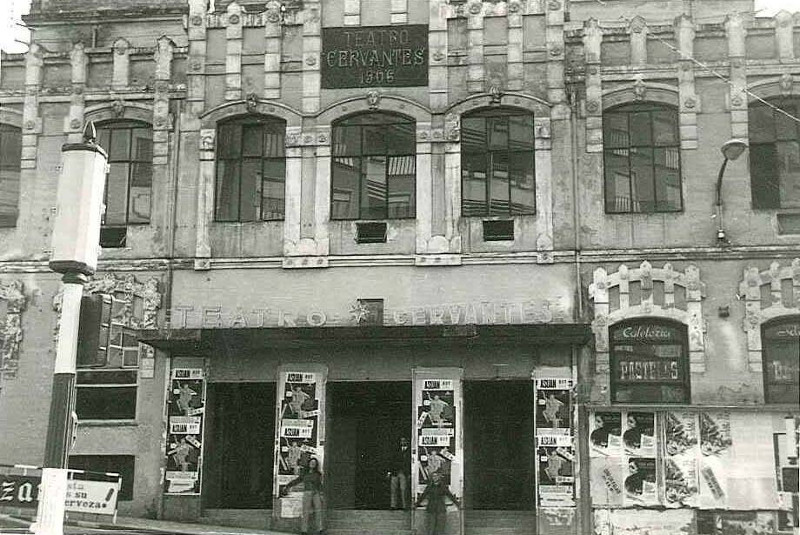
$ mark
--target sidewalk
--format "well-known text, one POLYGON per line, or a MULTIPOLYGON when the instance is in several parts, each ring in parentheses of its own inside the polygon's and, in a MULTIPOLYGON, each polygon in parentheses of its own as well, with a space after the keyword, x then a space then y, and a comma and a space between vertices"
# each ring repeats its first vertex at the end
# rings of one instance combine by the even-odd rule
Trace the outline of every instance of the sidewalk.
MULTIPOLYGON (((284 532, 221 526, 216 526, 197 523, 178 522, 128 517, 117 517, 117 522, 100 522, 77 520, 68 520, 64 525, 88 528, 114 530, 128 530, 149 531, 155 533, 165 533, 185 535, 288 535, 284 532)), ((15 524, 20 527, 27 527, 33 522, 34 518, 23 518, 15 516, 0 514, 0 519, 15 524)))

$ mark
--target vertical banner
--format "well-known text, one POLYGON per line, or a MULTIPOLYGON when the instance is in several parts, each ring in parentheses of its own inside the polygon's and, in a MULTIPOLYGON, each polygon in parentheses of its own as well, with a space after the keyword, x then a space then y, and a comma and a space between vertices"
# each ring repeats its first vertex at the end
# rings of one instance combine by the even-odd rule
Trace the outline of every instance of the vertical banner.
POLYGON ((166 451, 167 463, 165 479, 165 494, 200 494, 201 482, 200 474, 202 458, 203 424, 204 420, 206 388, 203 368, 172 368, 168 408, 167 450, 166 451))
POLYGON ((572 424, 571 396, 573 385, 572 378, 536 378, 535 383, 536 392, 535 427, 537 487, 537 503, 539 507, 575 507, 575 473, 574 469, 575 453, 573 441, 572 424))
POLYGON ((310 368, 306 365, 282 366, 278 379, 276 401, 276 424, 273 491, 274 498, 280 501, 274 509, 276 516, 283 518, 295 518, 300 516, 302 508, 300 493, 293 493, 284 497, 280 496, 286 485, 299 476, 301 472, 312 457, 317 459, 324 478, 324 408, 326 373, 323 368, 310 368))
MULTIPOLYGON (((453 494, 460 499, 463 497, 463 473, 462 402, 462 370, 453 368, 422 368, 413 370, 414 408, 415 424, 412 461, 412 485, 414 500, 418 500, 422 495, 431 477, 437 473, 453 494)), ((448 533, 452 533, 455 523, 448 521, 448 533)), ((454 512, 454 506, 448 503, 448 512, 454 512)), ((418 519, 425 515, 417 515, 418 519)))

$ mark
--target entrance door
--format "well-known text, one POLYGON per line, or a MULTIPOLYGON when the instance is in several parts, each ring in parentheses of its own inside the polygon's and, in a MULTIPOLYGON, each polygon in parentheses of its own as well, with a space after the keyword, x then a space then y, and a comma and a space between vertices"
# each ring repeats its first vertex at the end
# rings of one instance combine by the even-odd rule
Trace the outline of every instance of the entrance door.
POLYGON ((273 437, 275 433, 275 383, 210 383, 208 387, 207 441, 204 468, 204 507, 242 509, 248 508, 271 509, 271 493, 273 473, 273 437))
POLYGON ((345 383, 329 383, 328 424, 328 447, 327 479, 329 503, 332 508, 345 509, 390 509, 390 490, 387 472, 392 465, 392 458, 402 435, 410 439, 411 419, 411 384, 407 382, 349 382, 345 383))
POLYGON ((534 416, 535 402, 532 381, 493 381, 489 382, 468 382, 464 383, 465 423, 465 453, 469 461, 466 465, 467 503, 471 509, 518 510, 530 510, 534 508, 535 480, 534 416))

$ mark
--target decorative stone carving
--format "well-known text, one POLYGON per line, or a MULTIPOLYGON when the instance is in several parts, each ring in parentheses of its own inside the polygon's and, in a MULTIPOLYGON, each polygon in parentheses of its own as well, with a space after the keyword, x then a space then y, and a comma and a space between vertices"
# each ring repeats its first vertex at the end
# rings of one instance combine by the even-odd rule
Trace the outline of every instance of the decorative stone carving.
MULTIPOLYGON (((84 287, 84 295, 103 294, 111 295, 118 299, 120 304, 112 320, 132 329, 154 329, 158 328, 157 315, 162 303, 162 295, 159 289, 159 282, 156 277, 152 277, 143 282, 139 282, 134 275, 130 274, 123 276, 107 273, 101 277, 92 279, 84 287)), ((54 298, 53 306, 58 314, 60 323, 61 304, 63 295, 60 291, 54 298)))
POLYGON ((475 15, 479 14, 482 10, 482 3, 480 2, 473 2, 469 7, 469 12, 474 15, 475 15))
POLYGON ((200 150, 210 151, 214 150, 216 129, 202 129, 200 132, 200 150))
POLYGON ((589 294, 594 304, 594 319, 592 323, 597 353, 597 363, 598 386, 604 392, 608 391, 610 357, 609 352, 608 333, 609 327, 623 320, 645 316, 662 318, 680 322, 687 326, 689 342, 689 365, 692 373, 703 373, 705 369, 705 350, 704 339, 705 325, 702 312, 702 301, 705 296, 705 286, 700 278, 699 269, 691 264, 684 272, 675 271, 669 262, 661 268, 655 268, 646 260, 636 268, 630 269, 623 263, 616 272, 609 273, 603 268, 595 269, 593 280, 589 287, 589 294), (630 283, 639 283, 641 288, 641 303, 634 305, 630 303, 630 283), (682 307, 675 300, 675 286, 684 287, 685 303, 682 307), (613 309, 609 294, 614 289, 619 294, 618 305, 613 309), (663 292, 653 291, 656 283, 663 284, 663 292))
POLYGON ((377 110, 380 104, 381 96, 376 90, 368 92, 366 97, 368 106, 371 110, 377 110))
POLYGON ((760 271, 755 267, 745 268, 737 297, 744 302, 745 316, 742 329, 747 333, 748 361, 750 372, 763 373, 763 362, 761 328, 764 323, 783 316, 800 315, 800 258, 796 258, 788 265, 773 262, 768 270, 760 271), (762 298, 762 288, 768 285, 771 297, 766 304, 762 298))
POLYGON ((792 75, 788 73, 784 73, 780 78, 779 83, 780 91, 783 96, 789 96, 792 92, 794 80, 792 75))
POLYGON ((495 85, 491 86, 489 93, 490 95, 490 101, 492 105, 502 105, 502 100, 503 94, 499 87, 495 85))
POLYGON ((445 136, 448 141, 455 142, 459 141, 460 137, 460 116, 454 113, 452 113, 445 116, 445 136))
POLYGON ((257 109, 258 103, 258 96, 254 93, 249 93, 246 98, 246 108, 249 113, 255 113, 257 109))
POLYGON ((198 26, 202 25, 203 21, 203 20, 202 16, 198 15, 194 15, 193 17, 192 15, 191 21, 192 25, 197 26, 198 26))
POLYGON ((637 100, 641 100, 645 99, 647 89, 642 77, 640 75, 636 80, 633 85, 633 90, 634 96, 637 100))
POLYGON ((633 33, 641 33, 646 25, 645 21, 642 17, 638 15, 632 19, 630 24, 630 28, 633 33))
POLYGON ((121 99, 117 99, 113 104, 112 107, 115 117, 119 118, 123 117, 125 109, 125 104, 121 99))
POLYGON ((23 338, 22 321, 22 313, 26 304, 26 298, 22 281, 18 280, 13 280, 6 282, 0 282, 0 299, 6 302, 6 312, 5 319, 0 332, 0 379, 14 379, 18 368, 20 347, 23 338))
POLYGON ((233 14, 235 15, 231 15, 228 20, 231 25, 235 25, 239 24, 240 20, 240 19, 239 15, 233 14))

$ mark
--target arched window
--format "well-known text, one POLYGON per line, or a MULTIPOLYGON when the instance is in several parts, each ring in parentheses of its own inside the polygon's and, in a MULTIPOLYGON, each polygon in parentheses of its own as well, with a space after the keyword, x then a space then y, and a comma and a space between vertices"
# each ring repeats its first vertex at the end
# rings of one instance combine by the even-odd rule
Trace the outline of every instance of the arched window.
POLYGON ((285 121, 276 118, 259 116, 248 116, 234 118, 220 123, 217 130, 215 220, 225 222, 248 222, 268 220, 283 220, 285 211, 285 121))
POLYGON ((17 221, 20 184, 21 154, 21 141, 22 137, 21 130, 10 125, 0 124, 0 227, 14 227, 17 221))
POLYGON ((144 122, 129 120, 122 120, 100 124, 97 128, 99 145, 107 150, 109 169, 106 182, 104 201, 106 207, 101 232, 101 245, 105 247, 121 247, 125 245, 128 225, 149 223, 151 211, 152 163, 153 156, 152 129, 150 125, 144 122))
POLYGON ((611 368, 611 396, 613 402, 626 403, 690 403, 690 396, 687 327, 680 323, 651 318, 644 318, 617 323, 610 327, 609 337, 611 368))
POLYGON ((760 102, 750 106, 748 114, 749 142, 749 154, 752 202, 753 208, 773 208, 800 207, 800 123, 791 117, 800 117, 800 98, 792 97, 770 100, 772 107, 760 102))
POLYGON ((637 103, 615 107, 603 114, 603 133, 606 213, 637 213, 674 212, 682 210, 681 170, 678 113, 674 107, 653 103, 637 103))
POLYGON ((762 326, 762 335, 765 399, 767 403, 787 403, 796 404, 800 398, 800 316, 793 316, 773 321, 762 326))
POLYGON ((366 219, 415 218, 416 156, 415 124, 413 120, 394 114, 375 112, 356 115, 336 122, 333 126, 332 140, 331 187, 331 218, 342 220, 366 219))
POLYGON ((509 216, 535 213, 534 123, 532 114, 525 111, 500 108, 494 108, 463 115, 461 122, 462 215, 467 216, 509 216))

